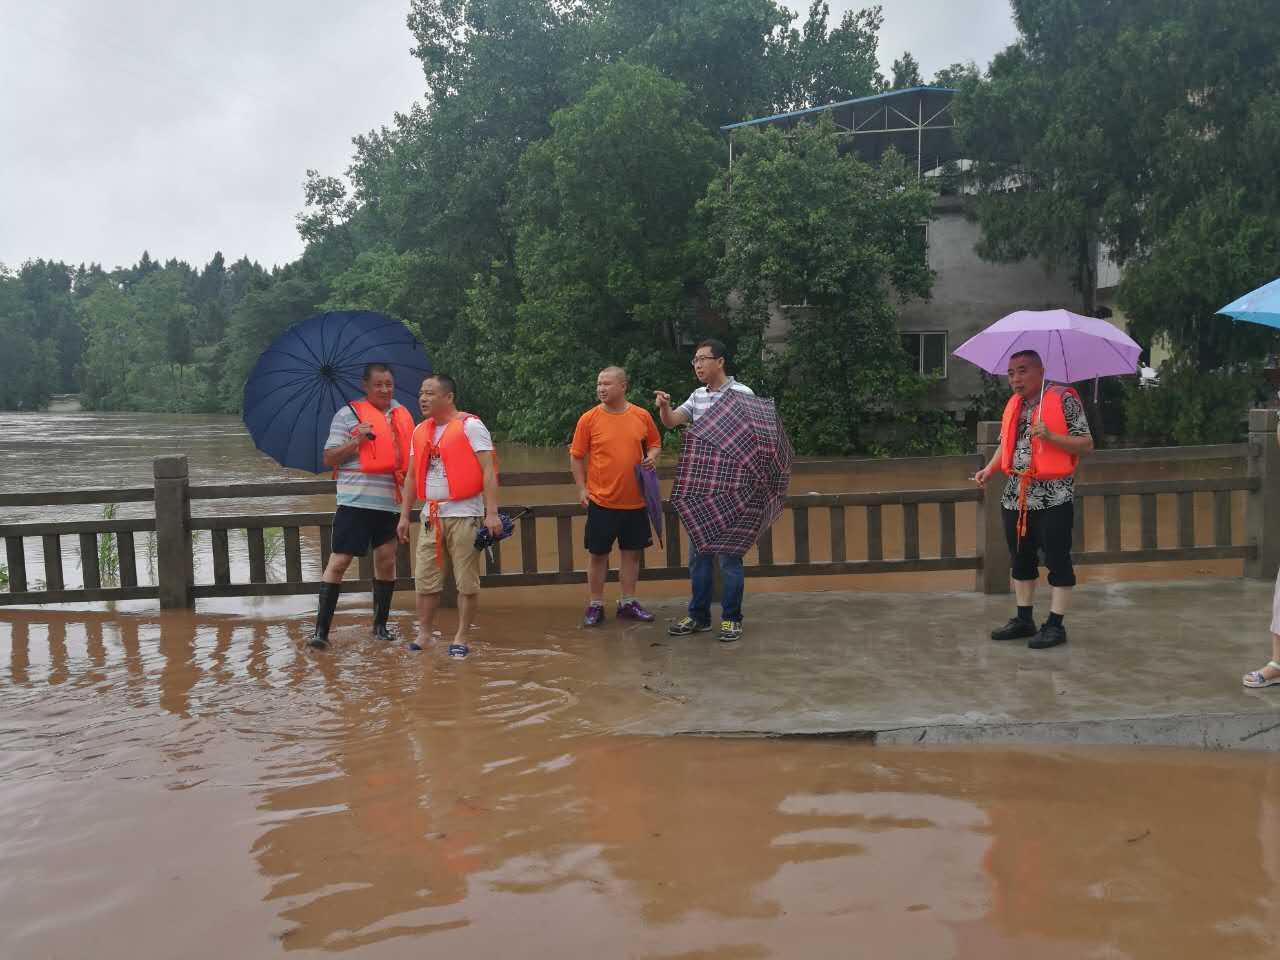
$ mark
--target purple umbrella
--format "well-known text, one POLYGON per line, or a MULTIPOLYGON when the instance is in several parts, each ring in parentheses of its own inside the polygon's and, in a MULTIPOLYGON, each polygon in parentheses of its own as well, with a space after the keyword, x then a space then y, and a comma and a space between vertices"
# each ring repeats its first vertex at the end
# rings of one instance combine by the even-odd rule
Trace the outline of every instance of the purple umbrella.
POLYGON ((663 546, 663 508, 661 494, 656 470, 637 464, 635 470, 636 478, 644 497, 649 521, 659 546, 663 546))
POLYGON ((1141 347, 1121 330, 1105 320, 1081 316, 1062 309, 1043 311, 1015 311, 971 338, 954 351, 954 355, 973 363, 988 373, 996 375, 1006 374, 1010 356, 1021 351, 1032 350, 1039 354, 1044 365, 1046 379, 1061 383, 1072 383, 1094 378, 1135 373, 1141 347))

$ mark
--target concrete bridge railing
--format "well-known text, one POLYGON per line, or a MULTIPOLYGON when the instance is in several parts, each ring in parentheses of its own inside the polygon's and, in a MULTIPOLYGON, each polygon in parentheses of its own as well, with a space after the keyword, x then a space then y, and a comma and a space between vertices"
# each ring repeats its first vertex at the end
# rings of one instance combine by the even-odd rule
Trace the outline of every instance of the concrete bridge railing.
MULTIPOLYGON (((192 517, 193 502, 332 495, 335 485, 330 480, 220 485, 191 485, 186 457, 158 457, 152 487, 2 494, 0 508, 152 502, 153 517, 0 524, 8 573, 8 590, 0 590, 0 605, 156 599, 164 610, 190 608, 201 598, 313 593, 331 548, 331 513, 257 513, 192 517), (67 586, 65 541, 75 544, 82 584, 67 586), (244 536, 248 566, 232 564, 231 533, 244 536), (138 535, 144 537, 152 583, 139 581, 138 535), (28 542, 38 545, 39 565, 28 570, 28 542), (101 569, 103 555, 111 557, 111 570, 101 569), (195 562, 207 548, 208 564, 195 562), (271 575, 283 560, 278 580, 271 575)), ((1243 559, 1246 577, 1271 579, 1280 567, 1280 449, 1275 442, 1276 410, 1253 410, 1247 443, 1206 446, 1098 451, 1086 463, 1119 466, 1219 460, 1235 475, 1192 479, 1146 479, 1091 482, 1086 468, 1076 487, 1076 562, 1086 564, 1243 559), (1176 544, 1160 544, 1161 498, 1176 516, 1176 544), (1203 538, 1196 523, 1196 495, 1212 497, 1212 528, 1203 538), (1086 519, 1101 510, 1102 544, 1086 549, 1086 519), (1233 496, 1245 497, 1243 530, 1233 522, 1233 496), (1121 506, 1135 498, 1136 524, 1121 506)), ((1009 592, 1009 559, 1000 517, 1000 483, 981 490, 971 486, 944 489, 802 494, 788 497, 784 516, 747 557, 746 572, 755 577, 819 576, 975 570, 975 589, 990 594, 1009 592), (960 551, 958 507, 973 503, 972 550, 960 551), (864 542, 854 551, 846 538, 849 527, 861 530, 864 542), (930 536, 921 538, 922 512, 930 536), (777 531, 783 531, 786 542, 774 544, 777 531)), ((485 588, 585 583, 586 573, 576 562, 574 520, 586 511, 573 503, 529 504, 514 538, 498 546, 486 561, 485 588)), ((925 468, 972 471, 994 453, 999 424, 979 424, 977 450, 970 456, 889 460, 808 461, 795 464, 795 475, 860 475, 925 468)), ((684 579, 688 551, 673 510, 667 506, 662 561, 642 568, 644 580, 684 579)), ((569 485, 568 472, 503 474, 504 509, 522 509, 517 493, 521 487, 569 485)), ((397 563, 398 588, 412 587, 409 548, 401 545, 397 563)), ((369 557, 363 557, 349 589, 372 588, 369 557)))

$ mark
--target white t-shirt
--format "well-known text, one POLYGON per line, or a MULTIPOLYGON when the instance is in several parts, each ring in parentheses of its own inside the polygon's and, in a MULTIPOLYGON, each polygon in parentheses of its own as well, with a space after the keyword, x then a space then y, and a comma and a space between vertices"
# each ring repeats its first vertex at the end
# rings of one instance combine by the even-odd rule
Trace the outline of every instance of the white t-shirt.
POLYGON ((677 407, 677 411, 685 413, 689 418, 690 424, 694 423, 715 405, 713 404, 731 390, 754 396, 754 392, 747 386, 738 382, 732 377, 728 377, 719 390, 711 391, 708 387, 704 386, 697 388, 684 403, 677 407))
MULTIPOLYGON (((485 513, 483 494, 462 500, 448 501, 448 488, 447 473, 434 445, 439 442, 448 424, 442 424, 435 428, 433 440, 433 454, 429 462, 426 480, 426 499, 440 501, 438 514, 442 517, 483 517, 485 513)), ((492 451, 494 448, 490 433, 480 419, 473 417, 466 420, 463 425, 465 435, 473 451, 478 452, 492 451)), ((427 516, 428 507, 423 507, 423 518, 427 516)))

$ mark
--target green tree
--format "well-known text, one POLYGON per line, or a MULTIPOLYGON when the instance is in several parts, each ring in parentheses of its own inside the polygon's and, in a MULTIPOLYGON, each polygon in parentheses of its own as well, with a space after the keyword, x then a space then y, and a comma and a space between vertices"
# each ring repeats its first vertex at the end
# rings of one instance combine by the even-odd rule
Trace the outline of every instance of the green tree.
POLYGON ((973 61, 967 62, 955 62, 937 71, 931 82, 932 86, 956 89, 967 83, 980 81, 981 73, 973 61))
MULTIPOLYGON (((585 33, 600 64, 622 60, 651 67, 683 85, 690 93, 687 109, 690 117, 710 128, 772 111, 792 67, 785 31, 794 16, 775 0, 602 0, 585 33)), ((595 82, 595 73, 582 74, 587 84, 595 82)))
POLYGON ((892 78, 889 89, 895 90, 910 89, 924 85, 918 61, 909 51, 903 53, 902 57, 894 60, 892 66, 892 78))
POLYGON ((35 325, 31 334, 39 341, 50 341, 50 347, 58 358, 58 372, 49 386, 55 392, 74 392, 76 388, 76 368, 80 361, 82 349, 82 334, 72 292, 74 271, 65 263, 35 259, 23 265, 18 275, 25 299, 33 310, 35 325))
POLYGON ((188 299, 194 274, 187 265, 172 261, 162 268, 150 269, 131 285, 117 277, 130 275, 131 271, 119 271, 111 282, 99 283, 79 304, 87 341, 81 372, 81 403, 89 409, 185 412, 208 408, 208 391, 199 369, 193 369, 191 326, 197 312, 188 299))
POLYGON ((36 310, 27 295, 25 282, 0 265, 0 410, 26 410, 43 408, 48 404, 51 394, 60 388, 60 375, 56 343, 51 338, 39 336, 41 329, 36 310))
POLYGON ((306 269, 306 263, 289 264, 273 277, 264 277, 257 280, 231 314, 228 329, 226 354, 217 394, 222 411, 240 412, 244 387, 249 373, 264 349, 289 326, 314 314, 327 297, 328 290, 325 282, 306 269))
MULTIPOLYGON (((997 56, 983 79, 963 83, 955 114, 981 190, 975 210, 984 232, 980 253, 998 261, 1040 256, 1069 270, 1086 312, 1093 312, 1100 246, 1133 277, 1175 233, 1188 234, 1203 215, 1193 209, 1237 178, 1250 138, 1258 135, 1257 97, 1273 96, 1280 85, 1277 63, 1280 26, 1266 0, 1234 0, 1229 5, 1203 0, 1013 0, 1020 39, 997 56)), ((1126 300, 1142 313, 1131 291, 1126 300)))
POLYGON ((131 409, 126 388, 136 346, 137 330, 133 322, 129 297, 118 284, 102 283, 83 300, 81 306, 84 322, 86 341, 81 379, 81 403, 86 409, 97 410, 131 409))
MULTIPOLYGON (((508 339, 495 344, 507 367, 501 424, 517 439, 555 443, 567 439, 589 393, 597 369, 610 363, 630 363, 635 385, 653 387, 655 375, 667 382, 677 369, 675 318, 681 314, 686 289, 698 279, 688 244, 690 217, 714 170, 717 144, 689 115, 689 93, 650 68, 623 63, 607 67, 580 102, 552 116, 553 135, 530 148, 522 162, 515 216, 518 234, 516 263, 522 295, 508 339)), ((494 330, 502 321, 489 318, 487 325, 494 330)))
POLYGON ((921 411, 926 381, 911 372, 901 351, 894 300, 928 294, 932 278, 917 240, 919 225, 930 216, 932 195, 892 151, 878 166, 869 166, 851 153, 841 153, 835 127, 826 117, 820 124, 802 125, 786 134, 776 129, 753 130, 744 138, 742 156, 732 175, 715 178, 700 208, 707 224, 707 257, 714 265, 711 287, 720 306, 728 313, 742 376, 776 397, 797 450, 807 453, 848 453, 928 449, 955 440, 942 419, 921 411), (786 313, 791 325, 784 345, 767 350, 764 338, 774 310, 786 313))
POLYGON ((829 7, 825 0, 812 0, 802 27, 788 29, 776 59, 774 108, 779 111, 797 110, 874 94, 882 88, 883 80, 878 71, 878 33, 883 21, 881 7, 873 6, 856 12, 848 10, 835 28, 829 30, 829 7))

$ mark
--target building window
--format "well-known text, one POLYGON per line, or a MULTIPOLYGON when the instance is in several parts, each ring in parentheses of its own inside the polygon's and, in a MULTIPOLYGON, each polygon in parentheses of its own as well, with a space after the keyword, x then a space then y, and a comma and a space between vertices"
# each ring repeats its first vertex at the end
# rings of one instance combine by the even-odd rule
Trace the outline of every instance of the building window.
POLYGON ((927 263, 928 255, 929 235, 928 222, 921 222, 913 226, 909 233, 910 250, 913 256, 923 263, 927 263))
POLYGON ((909 361, 920 374, 943 378, 947 377, 947 332, 925 332, 923 333, 905 333, 901 335, 902 344, 909 361))

